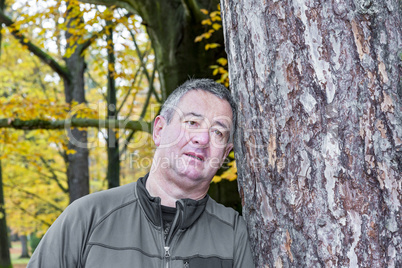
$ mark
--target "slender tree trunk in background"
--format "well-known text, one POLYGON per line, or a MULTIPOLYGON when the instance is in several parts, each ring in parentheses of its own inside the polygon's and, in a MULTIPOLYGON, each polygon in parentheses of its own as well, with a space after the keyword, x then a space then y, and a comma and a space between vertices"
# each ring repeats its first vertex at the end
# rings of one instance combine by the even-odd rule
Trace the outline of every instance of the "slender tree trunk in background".
POLYGON ((244 1, 222 0, 222 12, 231 86, 239 106, 239 126, 235 142, 239 186, 243 201, 243 212, 247 221, 257 267, 402 267, 402 221, 401 88, 401 15, 401 6, 399 0, 381 1, 347 0, 325 1, 302 0, 294 1, 244 1))
MULTIPOLYGON (((117 119, 117 102, 115 80, 115 57, 114 53, 113 30, 111 27, 107 36, 108 50, 108 73, 107 96, 108 119, 117 119)), ((114 129, 110 128, 107 135, 107 151, 108 159, 107 174, 108 188, 116 187, 120 185, 120 179, 119 181, 120 171, 119 144, 119 140, 114 129)), ((107 21, 107 26, 111 25, 111 21, 107 21)))
POLYGON ((22 250, 20 258, 30 258, 28 248, 28 240, 26 235, 22 235, 19 237, 21 244, 21 248, 22 250))
MULTIPOLYGON (((72 154, 68 154, 67 173, 69 189, 70 201, 71 202, 85 195, 89 194, 89 163, 88 159, 89 153, 87 146, 87 131, 74 128, 67 129, 69 142, 68 145, 68 149, 76 152, 72 154)), ((84 76, 86 65, 79 44, 70 57, 64 58, 66 66, 70 73, 70 79, 65 79, 64 82, 66 102, 71 103, 74 101, 78 103, 82 103, 86 102, 85 97, 85 85, 84 76)), ((67 29, 72 28, 71 21, 77 18, 69 18, 71 6, 69 5, 67 9, 67 19, 70 20, 67 26, 66 35, 67 40, 72 36, 67 29)), ((68 44, 67 49, 73 45, 77 44, 68 44)))
MULTIPOLYGON (((0 59, 1 57, 2 51, 1 47, 2 49, 2 30, 3 26, 1 22, 0 25, 0 59)), ((5 8, 5 0, 0 0, 0 10, 4 10, 5 8)))
POLYGON ((9 239, 7 230, 6 217, 4 206, 5 207, 3 188, 2 172, 1 159, 0 161, 0 268, 12 268, 11 263, 9 247, 9 239))

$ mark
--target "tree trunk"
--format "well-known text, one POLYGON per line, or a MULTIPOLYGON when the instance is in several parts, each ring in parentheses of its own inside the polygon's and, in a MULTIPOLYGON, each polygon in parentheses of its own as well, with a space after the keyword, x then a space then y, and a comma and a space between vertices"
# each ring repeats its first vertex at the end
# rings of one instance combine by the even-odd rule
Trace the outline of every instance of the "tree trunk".
MULTIPOLYGON (((87 146, 87 131, 74 128, 67 129, 69 142, 68 147, 69 150, 73 150, 76 152, 67 155, 67 173, 69 189, 70 201, 71 202, 85 195, 89 194, 89 164, 88 160, 89 152, 87 146)), ((74 101, 78 103, 82 103, 86 102, 85 97, 85 87, 84 74, 86 66, 81 48, 78 44, 72 55, 65 58, 66 66, 70 73, 70 79, 65 79, 64 82, 66 102, 71 103, 74 101)), ((70 17, 69 18, 72 6, 69 3, 67 10, 67 18, 69 21, 67 25, 66 38, 68 41, 71 36, 68 29, 73 27, 70 22, 77 18, 70 17)), ((67 49, 76 44, 71 44, 67 41, 67 49)))
POLYGON ((228 55, 230 84, 239 105, 239 123, 235 141, 239 188, 243 202, 243 213, 246 217, 257 267, 402 267, 402 210, 401 99, 400 68, 401 28, 401 8, 399 0, 379 1, 349 0, 323 1, 304 0, 292 1, 240 1, 222 0, 222 11, 226 48, 228 55))
POLYGON ((0 268, 12 268, 11 263, 9 247, 9 240, 6 221, 6 216, 4 206, 5 206, 3 189, 2 172, 1 159, 0 162, 0 268))
POLYGON ((21 235, 20 238, 22 252, 20 258, 30 258, 28 248, 28 240, 26 235, 21 235))
MULTIPOLYGON (((147 0, 139 5, 137 1, 132 1, 134 8, 143 19, 152 43, 157 61, 157 68, 162 89, 165 94, 163 100, 178 86, 190 78, 199 78, 212 77, 212 72, 209 66, 215 64, 218 58, 224 56, 223 47, 210 51, 206 51, 204 42, 196 43, 194 41, 197 36, 207 31, 205 26, 200 23, 204 17, 200 14, 200 9, 217 10, 218 1, 214 0, 186 1, 169 1, 163 0, 151 1, 147 0), (189 2, 196 3, 195 7, 188 4, 189 2)), ((213 42, 223 44, 223 37, 222 32, 217 32, 213 38, 213 42)))
MULTIPOLYGON (((119 140, 114 129, 109 127, 107 137, 107 151, 108 159, 107 174, 108 188, 116 187, 120 185, 120 169, 119 146, 119 140)), ((114 51, 113 32, 113 28, 111 28, 107 36, 108 50, 108 73, 107 80, 108 78, 107 91, 107 99, 108 119, 117 119, 117 101, 115 81, 115 58, 114 51)), ((111 26, 111 22, 107 21, 107 26, 111 26)))

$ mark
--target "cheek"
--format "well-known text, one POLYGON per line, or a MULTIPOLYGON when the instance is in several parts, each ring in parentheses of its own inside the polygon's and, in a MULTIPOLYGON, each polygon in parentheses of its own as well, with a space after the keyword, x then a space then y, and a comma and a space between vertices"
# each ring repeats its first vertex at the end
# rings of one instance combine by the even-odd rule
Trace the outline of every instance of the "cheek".
POLYGON ((173 129, 169 129, 169 131, 166 131, 165 135, 162 138, 162 144, 170 146, 173 146, 179 144, 185 143, 185 140, 186 138, 184 134, 180 129, 178 126, 177 128, 173 129))

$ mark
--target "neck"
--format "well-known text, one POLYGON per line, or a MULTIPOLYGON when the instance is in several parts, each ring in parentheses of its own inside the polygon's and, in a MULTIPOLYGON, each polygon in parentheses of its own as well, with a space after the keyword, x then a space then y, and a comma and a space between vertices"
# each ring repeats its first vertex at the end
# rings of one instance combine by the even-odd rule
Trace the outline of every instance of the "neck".
POLYGON ((165 171, 163 175, 159 172, 152 172, 152 167, 146 183, 146 188, 151 196, 157 197, 161 198, 161 205, 172 207, 176 207, 176 201, 180 199, 189 198, 195 200, 200 200, 206 196, 209 186, 208 184, 206 188, 199 185, 195 187, 184 187, 184 184, 178 185, 175 182, 175 180, 170 180, 168 175, 165 171))

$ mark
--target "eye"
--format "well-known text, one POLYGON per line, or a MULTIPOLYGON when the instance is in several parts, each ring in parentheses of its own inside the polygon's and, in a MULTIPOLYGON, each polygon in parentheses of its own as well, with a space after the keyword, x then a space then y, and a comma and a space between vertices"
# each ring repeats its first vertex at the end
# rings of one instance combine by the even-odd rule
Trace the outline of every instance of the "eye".
POLYGON ((212 132, 219 137, 223 137, 223 133, 220 131, 216 129, 212 132))
POLYGON ((186 123, 185 124, 189 126, 192 126, 193 127, 197 125, 197 122, 196 121, 188 120, 184 122, 186 123))

